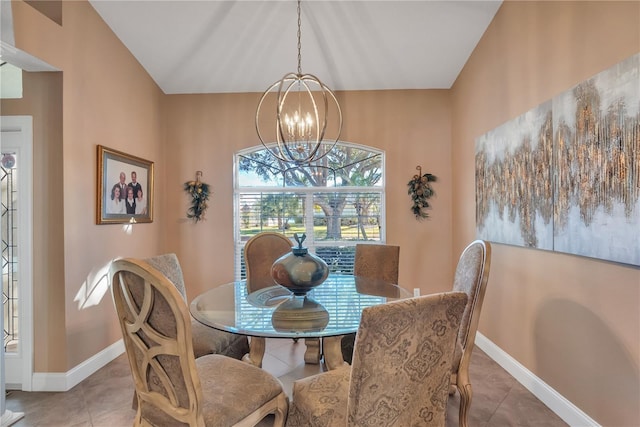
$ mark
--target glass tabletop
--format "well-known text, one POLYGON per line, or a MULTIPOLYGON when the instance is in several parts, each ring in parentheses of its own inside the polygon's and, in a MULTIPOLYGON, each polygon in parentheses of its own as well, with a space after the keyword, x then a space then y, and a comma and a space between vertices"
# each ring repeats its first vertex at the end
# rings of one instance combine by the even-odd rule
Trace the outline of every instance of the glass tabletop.
POLYGON ((194 318, 208 326, 234 333, 252 336, 292 338, 313 338, 349 334, 357 331, 362 310, 367 307, 410 297, 410 292, 398 286, 387 283, 380 280, 349 275, 330 275, 324 283, 313 289, 304 297, 295 296, 287 289, 279 285, 266 288, 247 294, 245 281, 232 282, 209 290, 195 298, 190 305, 190 311, 194 318))

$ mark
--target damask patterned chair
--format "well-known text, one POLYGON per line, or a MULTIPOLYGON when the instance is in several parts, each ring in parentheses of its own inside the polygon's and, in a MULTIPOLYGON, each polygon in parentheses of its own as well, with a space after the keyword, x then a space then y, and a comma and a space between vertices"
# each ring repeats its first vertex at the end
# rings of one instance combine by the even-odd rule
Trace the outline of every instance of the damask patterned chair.
MULTIPOLYGON (((355 248, 354 269, 354 275, 361 277, 380 279, 392 284, 398 284, 399 266, 399 259, 400 247, 395 245, 375 244, 357 244, 355 248)), ((355 338, 355 334, 350 334, 342 337, 341 347, 344 360, 350 363, 352 359, 353 349, 355 338)))
POLYGON ((467 427, 469 409, 471 404, 472 394, 472 388, 469 375, 469 368, 483 302, 489 275, 491 259, 491 243, 481 240, 476 240, 469 244, 461 254, 455 273, 453 290, 465 292, 469 298, 463 316, 458 336, 451 378, 450 394, 458 390, 460 395, 459 424, 462 427, 467 427))
POLYGON ((169 426, 180 425, 204 427, 255 426, 270 413, 275 415, 274 425, 283 426, 288 408, 288 400, 278 379, 261 369, 232 358, 217 354, 195 358, 191 333, 191 320, 187 306, 181 294, 165 276, 149 264, 140 260, 122 259, 112 262, 111 271, 113 296, 134 381, 138 403, 134 426, 169 426))
MULTIPOLYGON (((197 358, 207 354, 220 354, 238 359, 242 359, 249 351, 249 344, 246 336, 234 334, 214 329, 199 322, 191 316, 191 326, 193 341, 194 356, 197 358)), ((187 302, 186 292, 182 270, 177 257, 174 253, 169 253, 144 260, 164 275, 177 289, 185 302, 187 302)))
POLYGON ((346 366, 294 382, 292 401, 287 422, 287 427, 380 426, 444 426, 456 336, 468 296, 462 292, 448 292, 392 302, 364 309, 355 344, 352 366, 346 366))

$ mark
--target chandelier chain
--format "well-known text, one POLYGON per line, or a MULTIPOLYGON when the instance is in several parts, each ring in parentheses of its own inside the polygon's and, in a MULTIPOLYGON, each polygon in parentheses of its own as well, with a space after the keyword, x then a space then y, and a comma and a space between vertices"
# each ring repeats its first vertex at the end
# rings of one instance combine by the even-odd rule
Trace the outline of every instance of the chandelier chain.
POLYGON ((298 59, 298 75, 302 75, 301 66, 301 0, 298 0, 297 5, 297 13, 298 17, 297 26, 297 39, 298 59))
POLYGON ((272 84, 263 94, 258 104, 255 121, 258 137, 270 154, 281 162, 298 166, 311 164, 326 156, 336 144, 340 135, 342 127, 342 115, 340 106, 334 93, 314 75, 308 74, 302 75, 301 58, 301 0, 297 0, 297 34, 298 66, 297 73, 288 73, 281 79, 272 84), (274 107, 276 120, 275 133, 276 148, 271 147, 262 135, 260 121, 261 109, 269 94, 275 92, 276 98, 274 107), (330 103, 333 103, 336 116, 332 125, 337 127, 335 139, 330 142, 324 143, 328 120, 330 103))

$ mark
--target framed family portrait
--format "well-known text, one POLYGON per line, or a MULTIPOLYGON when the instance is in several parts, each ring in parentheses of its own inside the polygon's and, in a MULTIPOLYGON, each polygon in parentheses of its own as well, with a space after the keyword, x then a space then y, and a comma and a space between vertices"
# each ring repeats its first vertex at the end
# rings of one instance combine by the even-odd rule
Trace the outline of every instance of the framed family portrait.
POLYGON ((110 224, 152 222, 153 218, 153 162, 99 145, 97 149, 98 166, 97 171, 97 207, 96 224, 110 224))

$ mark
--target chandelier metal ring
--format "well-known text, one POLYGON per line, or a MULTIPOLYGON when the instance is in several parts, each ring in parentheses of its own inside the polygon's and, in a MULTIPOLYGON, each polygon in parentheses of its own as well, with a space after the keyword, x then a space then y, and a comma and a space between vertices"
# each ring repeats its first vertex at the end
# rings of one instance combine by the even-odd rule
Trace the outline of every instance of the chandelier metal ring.
POLYGON ((313 74, 302 74, 301 67, 301 29, 300 0, 298 0, 298 73, 287 73, 283 78, 272 84, 263 94, 258 103, 255 120, 256 131, 261 142, 275 158, 283 162, 299 165, 311 163, 324 157, 331 151, 338 141, 342 128, 342 112, 334 92, 313 74), (275 92, 275 135, 271 142, 276 141, 277 145, 275 149, 270 148, 260 128, 260 118, 263 105, 268 96, 275 92), (331 138, 331 143, 325 143, 324 150, 319 150, 323 143, 327 129, 330 102, 335 103, 336 125, 337 133, 335 139, 331 138))

